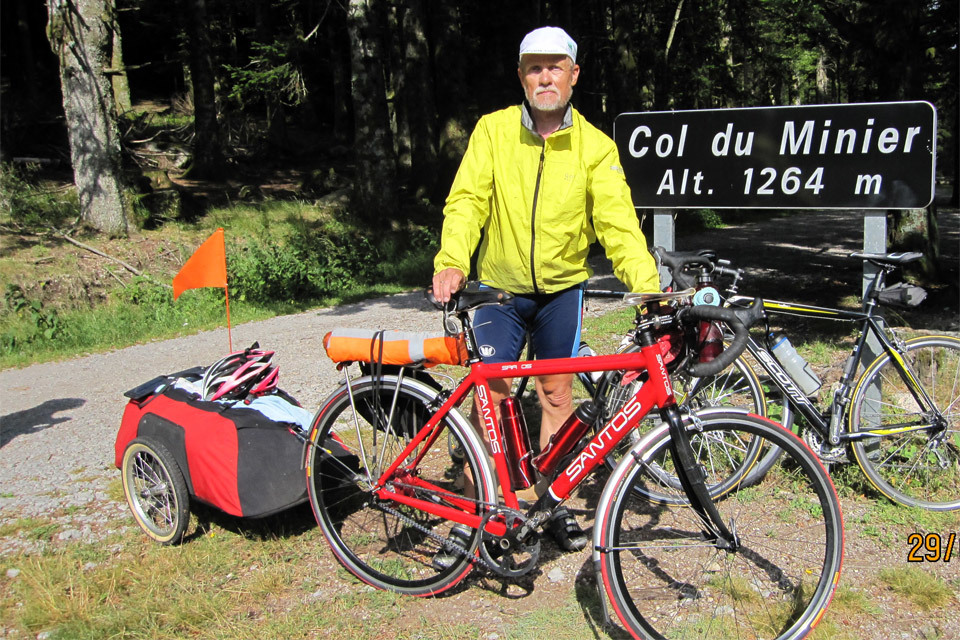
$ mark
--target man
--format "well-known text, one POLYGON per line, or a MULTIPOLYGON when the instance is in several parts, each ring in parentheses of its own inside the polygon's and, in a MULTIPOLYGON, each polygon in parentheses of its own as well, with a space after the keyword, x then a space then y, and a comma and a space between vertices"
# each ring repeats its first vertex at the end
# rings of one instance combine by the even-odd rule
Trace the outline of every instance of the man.
MULTIPOLYGON (((475 128, 446 202, 440 250, 435 258, 434 295, 443 303, 465 284, 472 255, 483 233, 478 262, 478 280, 516 295, 511 304, 480 308, 473 319, 476 336, 485 363, 518 360, 528 331, 536 358, 575 357, 579 345, 583 284, 592 273, 586 262, 591 243, 599 238, 618 278, 635 292, 660 290, 657 270, 639 226, 614 142, 586 121, 569 103, 580 69, 576 63, 577 45, 563 29, 545 26, 528 33, 520 45, 518 73, 527 102, 482 117, 475 128)), ((540 444, 542 448, 572 412, 572 373, 538 377, 536 387, 542 409, 540 444)), ((588 540, 570 512, 563 507, 556 514, 549 527, 560 546, 568 551, 582 549, 588 540)), ((490 381, 494 406, 510 394, 510 380, 490 381)), ((475 426, 480 425, 475 406, 473 416, 475 426)))

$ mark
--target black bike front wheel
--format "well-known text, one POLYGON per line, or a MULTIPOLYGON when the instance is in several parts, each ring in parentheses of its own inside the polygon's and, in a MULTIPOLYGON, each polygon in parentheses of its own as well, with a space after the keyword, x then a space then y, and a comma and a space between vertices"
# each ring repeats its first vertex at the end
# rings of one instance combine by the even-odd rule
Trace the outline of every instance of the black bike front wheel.
MULTIPOLYGON (((708 434, 697 434, 690 438, 694 451, 708 473, 708 486, 712 494, 721 495, 731 487, 744 482, 751 483, 758 481, 767 470, 775 464, 778 453, 775 449, 764 449, 763 442, 746 437, 742 434, 714 432, 708 434), (733 460, 738 461, 738 467, 730 466, 733 460)), ((762 385, 746 357, 740 355, 732 365, 718 374, 704 378, 693 378, 680 371, 671 377, 677 402, 694 413, 719 408, 736 408, 762 416, 766 416, 767 404, 762 385)), ((597 424, 601 429, 640 388, 646 378, 642 375, 625 381, 623 371, 610 371, 605 374, 598 385, 595 399, 602 408, 603 420, 597 424)), ((624 454, 659 423, 658 413, 652 412, 604 460, 610 470, 615 468, 624 454)), ((647 488, 652 491, 659 482, 670 486, 673 491, 657 496, 666 502, 676 497, 673 492, 681 487, 669 464, 659 465, 651 464, 648 471, 656 475, 657 482, 647 488)), ((632 345, 623 352, 636 351, 639 347, 632 345)))
POLYGON ((637 639, 704 638, 794 639, 804 637, 819 620, 834 592, 842 562, 843 530, 839 501, 826 470, 802 441, 773 422, 741 412, 715 412, 687 429, 690 434, 700 431, 706 436, 720 431, 781 448, 783 452, 756 486, 739 485, 713 501, 724 523, 737 537, 733 548, 722 548, 681 490, 658 482, 648 467, 656 460, 672 460, 668 428, 659 428, 638 444, 613 474, 598 508, 595 559, 607 594, 621 622, 637 639), (671 493, 674 499, 662 503, 649 497, 671 493))
POLYGON ((908 340, 894 358, 885 353, 869 365, 859 381, 853 396, 850 418, 850 431, 872 435, 854 441, 852 447, 857 462, 873 486, 890 499, 904 505, 942 511, 960 509, 960 340, 946 336, 930 336, 908 340), (926 400, 918 396, 915 387, 921 387, 934 406, 926 406, 926 400))

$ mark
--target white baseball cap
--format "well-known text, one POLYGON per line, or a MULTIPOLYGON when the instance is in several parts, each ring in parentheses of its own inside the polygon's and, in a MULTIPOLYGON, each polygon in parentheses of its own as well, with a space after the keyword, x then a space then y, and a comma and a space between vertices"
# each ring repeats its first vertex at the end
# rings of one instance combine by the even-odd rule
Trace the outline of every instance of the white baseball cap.
POLYGON ((549 26, 536 29, 525 36, 521 43, 519 53, 520 57, 526 54, 550 54, 567 55, 576 63, 577 44, 562 28, 549 26))

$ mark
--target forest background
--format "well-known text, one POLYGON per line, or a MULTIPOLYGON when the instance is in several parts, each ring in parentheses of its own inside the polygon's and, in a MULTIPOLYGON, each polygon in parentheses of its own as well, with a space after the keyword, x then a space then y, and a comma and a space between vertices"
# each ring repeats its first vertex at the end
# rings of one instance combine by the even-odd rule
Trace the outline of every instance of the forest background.
MULTIPOLYGON (((152 331, 163 333, 156 308, 170 305, 169 279, 207 233, 218 225, 227 228, 231 298, 272 314, 390 284, 408 286, 426 283, 439 235, 442 203, 478 116, 522 100, 516 70, 518 43, 526 32, 545 23, 563 27, 577 40, 582 74, 572 102, 588 119, 609 134, 618 113, 634 111, 913 100, 928 100, 938 108, 937 181, 956 207, 958 176, 958 0, 541 0, 468 2, 441 0, 4 0, 0 22, 2 56, 0 237, 3 241, 0 275, 6 301, 0 314, 0 364, 20 363, 18 352, 41 352, 51 340, 69 341, 66 351, 92 348, 68 313, 77 308, 132 304, 151 307, 152 331), (80 261, 62 262, 63 250, 97 251, 120 268, 100 262, 85 276, 80 261)), ((936 205, 924 210, 888 213, 890 247, 919 247, 929 255, 924 278, 938 280, 936 205)), ((183 325, 181 313, 220 315, 222 291, 165 320, 173 333, 183 325)), ((701 211, 686 215, 681 226, 716 223, 740 213, 701 211)), ((128 318, 124 339, 139 336, 128 318)))

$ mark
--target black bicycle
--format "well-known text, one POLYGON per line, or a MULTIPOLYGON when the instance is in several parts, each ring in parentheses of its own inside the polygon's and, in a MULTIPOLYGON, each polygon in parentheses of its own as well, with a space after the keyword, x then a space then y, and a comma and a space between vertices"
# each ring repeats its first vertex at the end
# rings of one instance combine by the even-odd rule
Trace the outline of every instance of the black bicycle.
MULTIPOLYGON (((751 336, 745 349, 765 376, 765 382, 775 391, 776 417, 785 426, 797 430, 825 464, 848 462, 848 451, 873 486, 890 499, 901 504, 939 511, 960 510, 960 338, 943 335, 927 335, 901 340, 878 312, 880 306, 915 306, 925 297, 921 289, 902 284, 886 286, 888 274, 922 256, 917 253, 853 253, 850 257, 869 262, 878 269, 865 294, 862 312, 763 299, 764 314, 781 314, 859 323, 859 333, 828 407, 819 407, 812 395, 820 387, 815 375, 790 350, 782 335, 771 335, 768 324, 761 339, 751 336), (870 340, 879 346, 880 354, 859 373, 870 340)), ((658 248, 658 256, 671 270, 678 285, 710 286, 717 275, 731 276, 723 298, 727 306, 750 304, 755 298, 739 295, 737 290, 742 273, 723 264, 712 254, 670 254, 658 248)), ((744 480, 747 485, 760 479, 780 453, 775 449, 763 452, 744 480)), ((723 455, 715 442, 702 455, 723 455)), ((603 395, 605 385, 602 381, 597 392, 603 395)))

